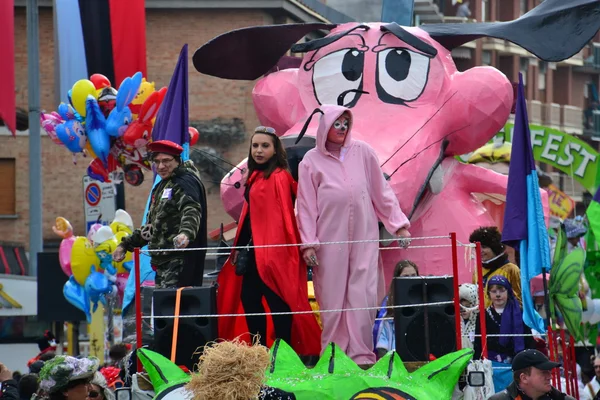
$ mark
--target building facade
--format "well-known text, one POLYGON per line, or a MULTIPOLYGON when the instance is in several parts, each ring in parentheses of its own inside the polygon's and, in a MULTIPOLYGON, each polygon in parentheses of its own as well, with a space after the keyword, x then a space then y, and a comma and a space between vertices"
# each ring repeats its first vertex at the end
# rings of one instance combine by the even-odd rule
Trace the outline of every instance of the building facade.
MULTIPOLYGON (((157 89, 168 85, 182 45, 188 43, 190 48, 189 89, 190 123, 200 127, 201 135, 198 147, 210 151, 220 158, 236 164, 247 156, 250 132, 259 124, 252 101, 251 93, 254 82, 224 80, 199 74, 191 64, 191 56, 194 50, 214 37, 231 30, 250 26, 300 22, 330 22, 323 15, 295 0, 250 2, 237 0, 208 1, 202 0, 146 0, 147 75, 149 81, 155 82, 157 89)), ((61 216, 71 221, 77 235, 83 235, 85 230, 82 179, 91 160, 79 156, 75 165, 69 150, 53 143, 47 135, 42 137, 43 195, 43 235, 45 244, 56 245, 60 239, 51 231, 55 218, 61 216)), ((0 241, 28 246, 29 214, 28 132, 19 132, 13 138, 4 126, 0 126, 0 174, 3 178, 4 188, 0 192, 0 241)), ((41 108, 48 112, 56 110, 58 105, 55 93, 54 37, 52 0, 40 0, 39 5, 41 108)), ((15 47, 17 107, 23 110, 28 108, 27 65, 27 34, 25 0, 15 0, 15 47)), ((225 163, 216 168, 220 173, 204 175, 208 193, 209 230, 232 221, 220 204, 219 189, 220 177, 230 170, 231 166, 225 163)), ((141 186, 135 187, 125 184, 125 206, 136 224, 140 224, 151 185, 150 174, 146 174, 146 180, 141 186)), ((331 18, 348 18, 324 5, 321 12, 331 18)))
MULTIPOLYGON (((198 47, 219 34, 242 27, 282 23, 321 22, 344 23, 365 14, 364 7, 369 6, 371 16, 380 15, 382 0, 355 1, 337 0, 267 0, 256 2, 237 0, 146 0, 147 75, 157 88, 168 85, 181 45, 189 43, 191 53, 198 47)), ((463 70, 480 65, 488 65, 498 68, 514 83, 523 72, 531 122, 559 129, 582 138, 598 148, 595 136, 600 136, 600 123, 594 124, 588 117, 600 84, 600 35, 572 59, 557 63, 542 62, 523 49, 504 41, 486 38, 461 46, 452 53, 458 68, 463 70)), ((189 92, 190 120, 200 131, 199 150, 213 152, 214 160, 225 159, 202 173, 208 190, 209 230, 232 221, 219 202, 219 178, 232 167, 227 162, 235 164, 247 156, 249 134, 258 123, 251 97, 253 82, 224 80, 202 75, 195 71, 190 61, 189 92)), ((43 231, 45 243, 59 243, 51 228, 57 216, 65 217, 71 222, 77 235, 84 234, 83 190, 82 179, 91 160, 79 157, 75 166, 70 153, 44 136, 42 140, 43 190, 43 231)), ((0 127, 0 172, 5 186, 0 193, 0 241, 27 245, 29 225, 28 154, 28 133, 20 131, 14 139, 4 127, 0 127)), ((541 0, 469 0, 470 17, 456 17, 458 4, 451 0, 415 0, 415 23, 469 23, 475 21, 505 21, 515 19, 538 4, 541 0)), ((40 31, 41 105, 43 110, 56 110, 53 13, 51 0, 40 0, 40 31)), ((27 109, 27 45, 25 0, 15 0, 15 46, 17 107, 27 109)), ((135 223, 140 224, 151 184, 149 178, 139 187, 125 186, 125 204, 135 223)), ((582 189, 577 184, 570 193, 577 201, 581 199, 582 189)))

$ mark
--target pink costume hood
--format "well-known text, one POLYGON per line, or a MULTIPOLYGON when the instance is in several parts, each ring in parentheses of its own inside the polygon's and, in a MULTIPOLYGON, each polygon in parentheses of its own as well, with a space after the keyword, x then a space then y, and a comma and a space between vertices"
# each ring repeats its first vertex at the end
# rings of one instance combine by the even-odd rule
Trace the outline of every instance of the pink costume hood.
POLYGON ((318 149, 325 154, 330 154, 326 147, 327 136, 330 129, 334 123, 343 113, 347 113, 349 117, 349 124, 343 147, 347 147, 350 146, 352 140, 351 133, 353 117, 350 109, 342 106, 324 104, 315 111, 320 110, 323 114, 320 119, 319 125, 317 130, 316 139, 316 145, 318 149))

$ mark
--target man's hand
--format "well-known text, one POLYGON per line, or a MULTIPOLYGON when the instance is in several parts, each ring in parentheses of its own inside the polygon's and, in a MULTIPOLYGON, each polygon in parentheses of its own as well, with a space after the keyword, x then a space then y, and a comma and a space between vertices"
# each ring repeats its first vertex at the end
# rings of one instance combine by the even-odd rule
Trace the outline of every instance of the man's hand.
POLYGON ((319 263, 317 258, 315 249, 313 248, 306 248, 303 252, 303 258, 307 265, 313 267, 319 266, 319 263))
POLYGON ((399 242, 400 246, 407 249, 410 244, 411 240, 410 239, 411 235, 409 231, 405 228, 401 228, 396 232, 396 236, 400 239, 399 242))
POLYGON ((174 245, 176 249, 186 248, 189 244, 189 239, 186 234, 181 233, 174 238, 174 245))
POLYGON ((112 258, 114 262, 119 262, 123 261, 126 255, 126 251, 124 247, 120 245, 118 245, 112 255, 112 258))
POLYGON ((12 373, 4 364, 0 363, 0 382, 4 382, 13 379, 12 373))
POLYGON ((232 265, 236 265, 238 257, 238 253, 239 254, 237 250, 233 250, 230 256, 231 263, 232 265))

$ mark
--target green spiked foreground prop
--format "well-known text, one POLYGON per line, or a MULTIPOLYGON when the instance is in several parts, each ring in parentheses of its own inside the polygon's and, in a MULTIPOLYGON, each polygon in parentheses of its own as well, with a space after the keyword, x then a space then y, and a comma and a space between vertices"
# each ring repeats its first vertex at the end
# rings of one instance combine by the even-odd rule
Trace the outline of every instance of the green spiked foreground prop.
POLYGON ((451 353, 425 365, 412 373, 408 373, 401 360, 395 352, 390 352, 368 370, 363 370, 358 366, 334 344, 329 345, 315 367, 311 369, 305 368, 297 355, 285 342, 277 340, 271 349, 272 364, 267 374, 266 385, 293 393, 297 400, 312 399, 328 400, 365 398, 420 400, 439 399, 437 400, 451 399, 453 390, 461 374, 473 356, 473 350, 466 349, 451 353), (369 397, 375 394, 379 397, 369 397))
MULTIPOLYGON (((314 368, 310 369, 306 368, 291 347, 281 340, 277 340, 270 351, 272 364, 266 372, 266 386, 292 393, 296 400, 339 400, 346 400, 375 398, 383 400, 390 399, 421 400, 449 400, 461 374, 473 356, 473 350, 466 349, 451 353, 425 365, 412 373, 408 373, 401 360, 395 352, 390 352, 368 370, 363 370, 358 366, 333 343, 328 347, 314 368)), ((168 359, 157 353, 144 349, 139 349, 138 354, 154 386, 156 395, 155 399, 166 400, 192 399, 192 394, 183 387, 192 379, 168 359)))
POLYGON ((145 369, 149 376, 154 388, 156 395, 153 399, 168 400, 190 400, 193 398, 191 393, 184 388, 186 384, 190 381, 191 377, 180 369, 180 368, 168 359, 160 354, 146 349, 138 349, 137 354, 145 369))

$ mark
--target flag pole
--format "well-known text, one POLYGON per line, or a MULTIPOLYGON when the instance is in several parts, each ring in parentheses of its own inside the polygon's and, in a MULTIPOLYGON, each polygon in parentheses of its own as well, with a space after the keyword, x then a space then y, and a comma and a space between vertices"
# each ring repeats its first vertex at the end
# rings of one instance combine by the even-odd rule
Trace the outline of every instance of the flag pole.
POLYGON ((40 80, 39 57, 39 27, 38 0, 27 0, 27 36, 28 66, 28 87, 29 155, 29 253, 30 275, 37 276, 37 254, 43 252, 42 219, 42 207, 43 191, 41 175, 42 165, 42 157, 40 127, 40 80))

